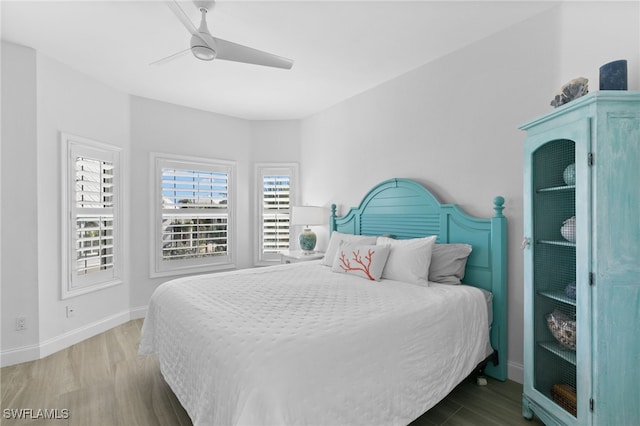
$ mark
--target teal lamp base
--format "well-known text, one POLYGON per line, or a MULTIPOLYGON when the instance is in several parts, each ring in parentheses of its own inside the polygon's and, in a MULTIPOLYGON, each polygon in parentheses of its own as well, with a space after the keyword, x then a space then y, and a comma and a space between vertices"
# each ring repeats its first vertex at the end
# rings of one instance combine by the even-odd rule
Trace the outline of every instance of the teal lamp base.
POLYGON ((316 247, 317 238, 316 234, 308 228, 300 234, 299 239, 300 247, 305 254, 310 254, 314 253, 315 245, 316 247))

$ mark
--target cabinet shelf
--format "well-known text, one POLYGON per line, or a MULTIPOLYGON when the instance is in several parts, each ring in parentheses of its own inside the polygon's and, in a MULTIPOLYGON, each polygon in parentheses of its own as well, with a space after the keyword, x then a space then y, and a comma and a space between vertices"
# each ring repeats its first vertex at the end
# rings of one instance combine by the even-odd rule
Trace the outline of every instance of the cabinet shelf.
POLYGON ((548 341, 544 342, 538 342, 538 345, 557 356, 561 358, 575 366, 576 364, 576 351, 566 348, 554 341, 548 341))
POLYGON ((557 186, 542 188, 539 189, 535 192, 541 193, 550 192, 567 191, 571 191, 575 190, 575 185, 564 185, 562 186, 557 186))
POLYGON ((576 306, 576 300, 571 298, 567 297, 565 293, 561 291, 539 291, 538 294, 545 297, 558 301, 574 306, 576 306))
POLYGON ((538 240, 537 243, 540 244, 554 245, 559 246, 576 247, 576 243, 574 243, 564 240, 538 240))

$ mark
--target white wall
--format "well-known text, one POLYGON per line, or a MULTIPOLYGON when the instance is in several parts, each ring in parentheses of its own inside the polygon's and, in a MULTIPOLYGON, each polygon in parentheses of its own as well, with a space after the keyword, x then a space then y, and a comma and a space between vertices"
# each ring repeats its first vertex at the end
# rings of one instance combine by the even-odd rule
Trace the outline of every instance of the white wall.
POLYGON ((1 302, 2 348, 33 348, 37 353, 38 335, 38 272, 34 265, 37 254, 37 172, 36 155, 37 143, 36 120, 36 51, 10 43, 2 43, 2 127, 1 166, 2 198, 2 298, 1 302), (19 315, 27 318, 27 330, 15 331, 15 319, 19 315))
POLYGON ((252 153, 252 162, 297 162, 300 158, 300 150, 301 122, 298 120, 284 120, 280 121, 256 121, 250 122, 251 129, 252 153))
POLYGON ((525 135, 516 128, 526 120, 550 111, 549 102, 564 83, 581 74, 591 79, 591 90, 598 90, 598 66, 612 60, 624 58, 629 60, 630 89, 639 88, 638 66, 640 49, 638 3, 573 3, 551 10, 415 70, 304 120, 302 124, 301 170, 304 202, 323 205, 338 204, 343 215, 349 207, 357 206, 365 192, 378 182, 393 177, 413 178, 425 184, 443 203, 458 203, 469 214, 487 217, 493 215, 492 202, 495 195, 506 197, 504 213, 509 219, 508 285, 509 291, 509 377, 522 382, 523 344, 523 265, 520 247, 523 226, 522 197, 522 142, 525 135))

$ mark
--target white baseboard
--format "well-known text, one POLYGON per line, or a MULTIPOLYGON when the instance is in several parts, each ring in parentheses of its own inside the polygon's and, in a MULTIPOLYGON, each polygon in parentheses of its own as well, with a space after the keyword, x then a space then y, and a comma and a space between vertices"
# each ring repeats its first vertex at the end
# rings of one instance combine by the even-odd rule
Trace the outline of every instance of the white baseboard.
POLYGON ((510 361, 509 360, 507 364, 508 370, 508 379, 523 384, 524 380, 524 365, 520 364, 510 361))
POLYGON ((4 367, 38 359, 40 358, 40 345, 30 345, 11 349, 4 351, 0 352, 0 367, 4 367))
POLYGON ((130 311, 130 320, 145 318, 147 312, 148 306, 144 305, 146 306, 135 307, 137 308, 132 308, 130 311))
POLYGON ((40 359, 89 338, 129 321, 130 315, 129 311, 124 311, 119 313, 102 319, 67 332, 61 335, 46 340, 40 343, 40 359))
POLYGON ((10 366, 16 364, 40 359, 94 336, 134 319, 144 318, 147 310, 146 306, 133 308, 128 311, 124 311, 83 326, 46 340, 34 345, 19 347, 0 352, 0 367, 10 366))

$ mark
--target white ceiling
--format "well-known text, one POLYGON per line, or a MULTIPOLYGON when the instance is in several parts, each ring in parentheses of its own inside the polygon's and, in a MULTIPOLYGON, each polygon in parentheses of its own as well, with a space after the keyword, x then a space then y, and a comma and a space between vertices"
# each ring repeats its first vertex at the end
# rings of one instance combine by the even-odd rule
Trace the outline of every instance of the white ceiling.
MULTIPOLYGON (((123 92, 200 109, 253 120, 294 119, 308 116, 552 7, 556 2, 489 1, 264 1, 220 0, 208 17, 209 29, 214 36, 293 59, 295 63, 291 71, 224 61, 200 62, 189 53, 162 65, 148 65, 152 62, 187 48, 190 36, 165 3, 157 1, 1 1, 2 38, 34 49, 123 92)), ((192 2, 187 1, 180 4, 197 25, 200 14, 192 2)))

